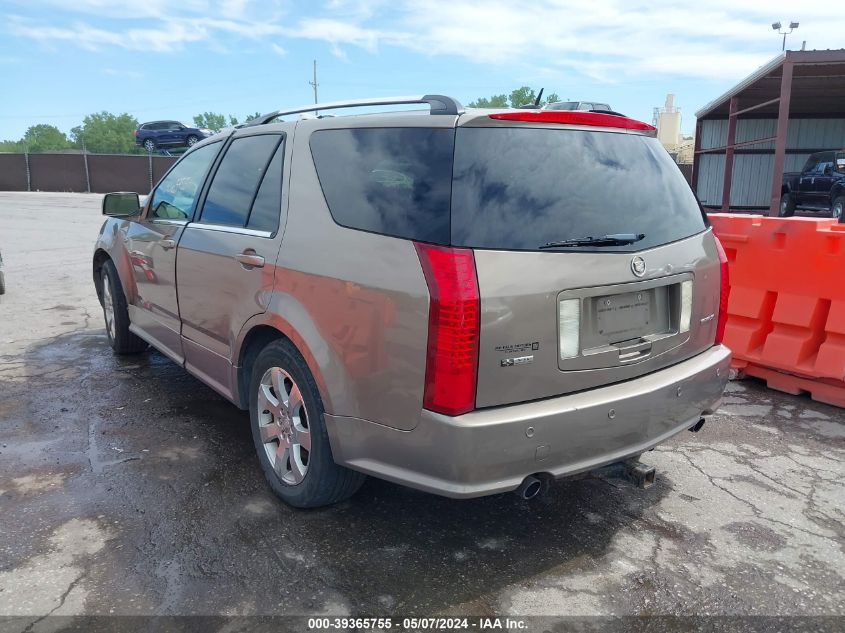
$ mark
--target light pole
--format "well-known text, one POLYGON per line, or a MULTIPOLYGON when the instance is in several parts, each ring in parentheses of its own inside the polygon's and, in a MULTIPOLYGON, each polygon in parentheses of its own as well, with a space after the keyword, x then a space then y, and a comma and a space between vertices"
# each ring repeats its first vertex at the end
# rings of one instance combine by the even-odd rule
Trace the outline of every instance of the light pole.
POLYGON ((782 30, 782 23, 778 21, 779 22, 772 23, 772 29, 776 31, 783 36, 782 51, 785 51, 785 44, 787 35, 792 33, 794 29, 799 27, 799 22, 789 22, 789 30, 782 30))

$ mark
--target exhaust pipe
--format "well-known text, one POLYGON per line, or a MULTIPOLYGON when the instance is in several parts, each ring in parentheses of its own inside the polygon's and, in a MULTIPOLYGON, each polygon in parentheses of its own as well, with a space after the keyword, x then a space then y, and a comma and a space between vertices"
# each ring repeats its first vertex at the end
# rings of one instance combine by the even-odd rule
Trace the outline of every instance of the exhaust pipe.
POLYGON ((518 496, 525 500, 529 500, 534 498, 543 491, 543 481, 532 475, 525 478, 515 492, 518 496))

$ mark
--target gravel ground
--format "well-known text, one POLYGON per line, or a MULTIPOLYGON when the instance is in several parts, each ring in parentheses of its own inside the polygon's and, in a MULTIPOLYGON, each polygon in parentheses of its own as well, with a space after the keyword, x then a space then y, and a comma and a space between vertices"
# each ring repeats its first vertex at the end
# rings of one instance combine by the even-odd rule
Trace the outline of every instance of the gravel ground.
POLYGON ((56 630, 58 620, 45 615, 278 615, 282 614, 435 615, 690 615, 845 616, 845 411, 770 390, 754 380, 730 383, 723 407, 698 434, 684 433, 642 458, 657 468, 657 484, 641 491, 618 479, 591 478, 556 483, 545 497, 528 503, 511 494, 467 501, 447 500, 371 479, 352 500, 327 509, 299 512, 276 501, 265 484, 252 448, 247 416, 155 351, 121 359, 111 355, 91 279, 90 254, 100 223, 98 195, 0 192, 0 245, 6 265, 7 294, 0 298, 0 609, 7 625, 30 630, 56 630))

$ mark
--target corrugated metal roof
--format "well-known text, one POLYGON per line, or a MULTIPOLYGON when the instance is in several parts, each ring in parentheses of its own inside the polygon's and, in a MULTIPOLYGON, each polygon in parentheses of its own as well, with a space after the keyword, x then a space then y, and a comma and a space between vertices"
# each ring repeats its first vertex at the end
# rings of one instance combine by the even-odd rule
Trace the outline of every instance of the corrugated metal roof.
MULTIPOLYGON (((820 65, 841 65, 845 69, 845 49, 829 50, 787 51, 776 56, 730 89, 697 111, 695 116, 699 119, 705 118, 716 109, 724 110, 731 98, 739 95, 753 87, 755 101, 759 102, 779 96, 779 77, 784 62, 790 60, 796 67, 805 67, 806 78, 797 72, 793 77, 793 102, 798 98, 799 84, 795 84, 796 79, 813 80, 812 74, 817 71, 806 67, 820 65), (765 83, 764 79, 771 80, 765 83)), ((845 73, 837 73, 835 77, 818 77, 817 80, 825 80, 830 91, 838 93, 842 90, 842 79, 845 73)), ((747 103, 742 106, 752 105, 755 103, 747 103)), ((776 103, 772 108, 777 111, 776 103)), ((719 115, 724 116, 724 112, 719 115)))
POLYGON ((786 53, 782 53, 771 60, 750 75, 721 95, 707 104, 695 113, 696 118, 701 118, 720 105, 726 102, 736 95, 740 93, 746 88, 776 69, 782 65, 786 57, 786 53))

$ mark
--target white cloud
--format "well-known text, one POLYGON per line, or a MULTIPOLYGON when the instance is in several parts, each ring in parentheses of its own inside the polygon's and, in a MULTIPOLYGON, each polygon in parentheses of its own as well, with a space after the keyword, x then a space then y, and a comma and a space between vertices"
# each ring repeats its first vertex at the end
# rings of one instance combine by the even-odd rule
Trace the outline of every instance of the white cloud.
POLYGON ((76 22, 68 27, 42 26, 30 21, 15 18, 10 21, 7 28, 13 34, 49 44, 60 42, 69 42, 86 49, 95 51, 110 46, 136 50, 159 52, 170 52, 181 49, 185 44, 206 40, 209 31, 202 26, 178 21, 165 20, 157 28, 131 28, 121 32, 98 28, 83 22, 76 22))
POLYGON ((351 23, 332 19, 318 18, 308 18, 300 21, 289 33, 296 37, 326 41, 334 45, 343 44, 354 45, 363 48, 372 52, 376 50, 379 40, 390 39, 390 34, 367 28, 351 23))
POLYGON ((165 0, 127 0, 117 9, 112 0, 76 0, 71 6, 63 0, 41 0, 45 4, 65 14, 86 17, 75 21, 35 21, 14 17, 6 22, 9 33, 46 43, 61 41, 96 50, 112 46, 167 53, 198 43, 225 49, 225 37, 255 40, 272 39, 271 49, 283 55, 285 40, 304 39, 325 42, 332 54, 345 60, 350 46, 376 55, 389 47, 400 47, 425 55, 459 56, 483 64, 528 69, 536 75, 565 73, 609 82, 655 76, 731 79, 743 76, 779 52, 779 38, 768 25, 775 20, 799 20, 802 24, 789 40, 792 47, 807 38, 810 49, 842 46, 841 22, 831 21, 829 6, 798 6, 790 0, 770 0, 764 3, 735 0, 703 0, 685 5, 673 0, 603 0, 599 3, 568 0, 535 0, 529 3, 507 0, 328 0, 320 6, 285 3, 280 0, 184 0, 178 4, 165 0))
POLYGON ((275 43, 271 43, 271 48, 276 54, 280 56, 284 56, 287 55, 287 51, 281 46, 275 43))

